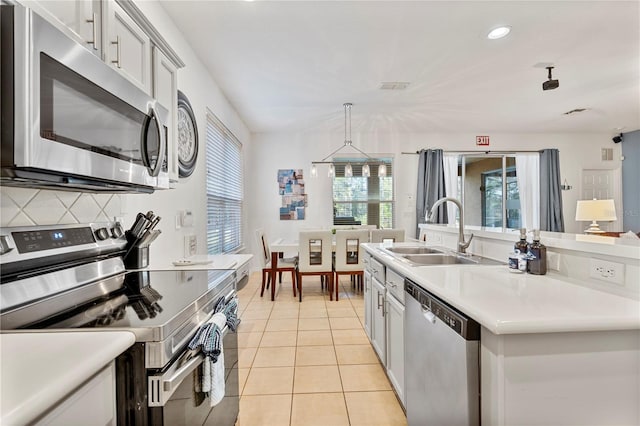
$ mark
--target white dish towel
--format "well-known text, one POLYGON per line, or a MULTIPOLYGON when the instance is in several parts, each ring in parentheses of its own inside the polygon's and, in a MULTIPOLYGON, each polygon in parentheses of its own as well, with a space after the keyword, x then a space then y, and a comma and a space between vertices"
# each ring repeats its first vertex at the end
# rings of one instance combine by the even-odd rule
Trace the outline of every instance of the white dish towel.
MULTIPOLYGON (((222 339, 222 335, 220 335, 220 353, 216 362, 214 364, 210 357, 205 357, 204 375, 205 379, 205 383, 203 383, 203 391, 209 392, 210 400, 210 406, 215 406, 222 400, 225 394, 225 378, 224 355, 224 351, 222 339), (206 382, 209 382, 209 386, 208 390, 205 390, 206 382)), ((223 313, 220 312, 213 315, 211 322, 217 326, 221 334, 226 324, 227 318, 223 313)))

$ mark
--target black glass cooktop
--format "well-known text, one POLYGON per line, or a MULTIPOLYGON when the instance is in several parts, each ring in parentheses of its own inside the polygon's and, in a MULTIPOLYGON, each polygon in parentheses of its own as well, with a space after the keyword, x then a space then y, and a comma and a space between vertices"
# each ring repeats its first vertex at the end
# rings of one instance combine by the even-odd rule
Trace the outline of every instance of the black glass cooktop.
MULTIPOLYGON (((232 270, 197 270, 193 271, 138 271, 124 273, 109 279, 115 289, 104 296, 87 300, 79 300, 63 312, 55 312, 19 328, 26 329, 63 329, 86 328, 122 329, 134 331, 140 341, 156 341, 161 340, 208 304, 234 289, 234 276, 232 270)), ((105 285, 101 282, 89 284, 95 286, 105 285)), ((72 297, 71 293, 56 297, 72 297)))

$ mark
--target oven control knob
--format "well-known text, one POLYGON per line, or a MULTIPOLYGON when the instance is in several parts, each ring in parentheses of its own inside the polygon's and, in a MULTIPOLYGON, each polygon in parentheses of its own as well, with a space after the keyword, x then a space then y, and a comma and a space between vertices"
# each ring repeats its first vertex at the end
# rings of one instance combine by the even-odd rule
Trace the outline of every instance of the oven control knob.
POLYGON ((12 249, 9 244, 9 241, 7 236, 3 235, 1 236, 0 237, 0 255, 10 252, 12 249))
POLYGON ((111 229, 111 237, 115 239, 120 238, 124 235, 124 232, 122 227, 119 222, 113 227, 111 229))
POLYGON ((109 233, 106 227, 102 227, 104 228, 98 228, 95 232, 96 238, 101 241, 106 239, 109 238, 109 233))

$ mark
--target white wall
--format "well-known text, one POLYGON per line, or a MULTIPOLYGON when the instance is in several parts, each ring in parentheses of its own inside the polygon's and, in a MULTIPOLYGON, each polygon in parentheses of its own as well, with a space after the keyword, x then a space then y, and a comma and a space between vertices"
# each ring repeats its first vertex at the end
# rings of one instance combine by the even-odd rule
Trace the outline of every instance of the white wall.
MULTIPOLYGON (((247 197, 250 206, 249 225, 252 230, 263 228, 272 240, 280 237, 295 239, 301 227, 330 227, 332 218, 331 201, 331 180, 327 178, 325 170, 320 168, 318 178, 309 177, 311 162, 320 160, 343 143, 344 135, 340 133, 301 133, 292 134, 254 134, 252 138, 253 152, 250 163, 249 183, 247 197), (306 221, 280 221, 278 213, 280 198, 277 191, 276 174, 279 168, 303 168, 309 204, 306 221)), ((609 133, 598 134, 491 134, 490 150, 537 150, 545 148, 559 148, 562 180, 573 186, 573 190, 563 191, 563 198, 566 232, 573 233, 582 232, 574 220, 576 202, 580 194, 581 169, 616 169, 621 167, 619 144, 613 144, 609 133), (601 151, 603 147, 614 148, 614 161, 601 162, 601 151)), ((391 154, 394 158, 395 190, 396 204, 395 209, 396 227, 404 228, 408 235, 415 235, 415 199, 418 155, 405 155, 401 152, 414 152, 423 148, 441 148, 445 150, 476 150, 474 134, 353 134, 353 145, 371 154, 391 154)), ((340 152, 350 153, 349 147, 340 152)), ((479 134, 487 134, 479 130, 479 134)))
POLYGON ((242 143, 245 159, 251 156, 251 136, 247 128, 199 59, 164 10, 157 2, 143 1, 135 1, 138 7, 159 31, 187 66, 178 71, 178 87, 188 98, 193 108, 197 122, 199 138, 199 150, 196 168, 190 177, 180 179, 177 188, 166 191, 156 191, 152 196, 138 195, 127 195, 123 204, 124 208, 125 223, 131 223, 138 211, 152 210, 163 218, 159 225, 162 230, 162 234, 151 247, 150 259, 152 263, 171 261, 183 256, 184 250, 183 237, 188 234, 196 234, 198 239, 198 254, 206 253, 206 170, 205 159, 206 129, 206 111, 208 107, 242 143), (175 229, 175 217, 178 212, 187 208, 192 211, 195 219, 194 228, 175 229))

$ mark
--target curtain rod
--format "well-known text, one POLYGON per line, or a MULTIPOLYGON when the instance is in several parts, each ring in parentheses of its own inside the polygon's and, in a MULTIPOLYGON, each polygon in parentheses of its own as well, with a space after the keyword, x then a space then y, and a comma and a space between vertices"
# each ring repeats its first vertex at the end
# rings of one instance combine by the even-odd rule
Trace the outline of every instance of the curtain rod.
MULTIPOLYGON (((506 154, 529 153, 539 153, 543 150, 530 150, 508 151, 494 151, 490 150, 482 151, 484 150, 468 151, 459 151, 455 150, 449 151, 445 150, 442 152, 446 153, 469 154, 506 154)), ((401 152, 401 154, 406 155, 415 155, 419 154, 419 150, 414 152, 401 152)))

